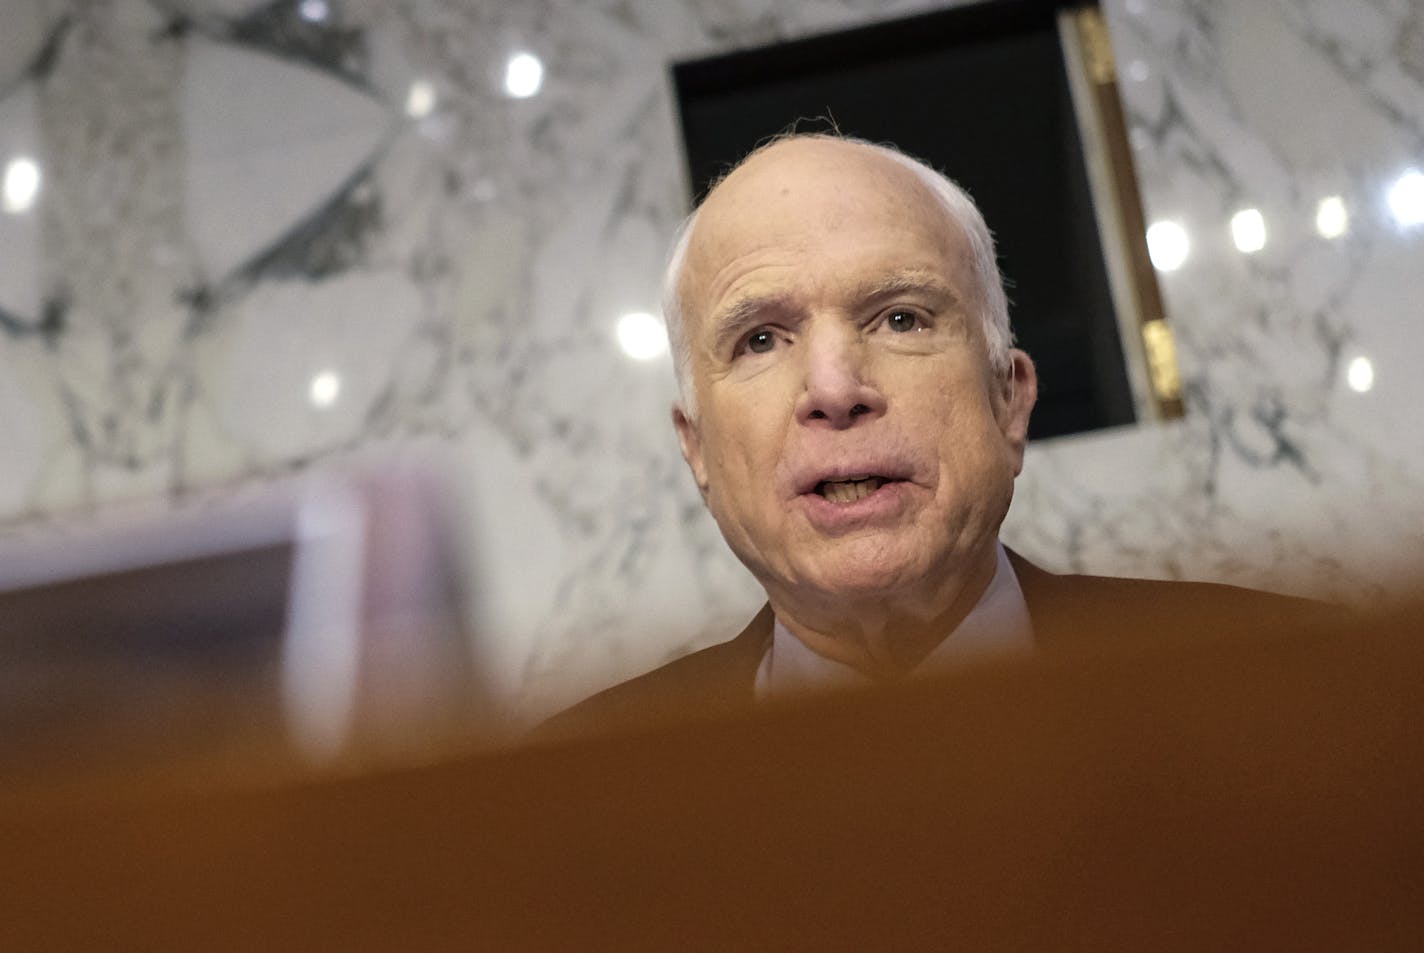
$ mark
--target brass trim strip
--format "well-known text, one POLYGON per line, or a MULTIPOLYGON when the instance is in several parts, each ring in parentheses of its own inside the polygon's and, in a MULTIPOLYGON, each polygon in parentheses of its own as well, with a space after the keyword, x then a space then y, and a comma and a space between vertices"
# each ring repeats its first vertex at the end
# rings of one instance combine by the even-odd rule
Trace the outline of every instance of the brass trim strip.
POLYGON ((1103 231, 1104 253, 1122 262, 1118 277, 1128 300, 1119 302, 1129 326, 1124 328, 1124 347, 1138 347, 1146 360, 1152 400, 1152 410, 1159 419, 1180 418, 1184 413, 1181 377, 1158 280, 1147 248, 1145 215, 1135 172, 1126 121, 1119 96, 1115 61, 1105 17, 1097 5, 1087 5, 1063 13, 1061 37, 1076 48, 1076 56, 1065 55, 1065 65, 1086 72, 1086 111, 1094 128, 1083 130, 1097 139, 1101 161, 1106 168, 1106 196, 1094 191, 1096 201, 1108 202, 1110 214, 1100 216, 1100 226, 1110 223, 1103 231), (1139 327, 1135 342, 1127 331, 1134 322, 1139 327))

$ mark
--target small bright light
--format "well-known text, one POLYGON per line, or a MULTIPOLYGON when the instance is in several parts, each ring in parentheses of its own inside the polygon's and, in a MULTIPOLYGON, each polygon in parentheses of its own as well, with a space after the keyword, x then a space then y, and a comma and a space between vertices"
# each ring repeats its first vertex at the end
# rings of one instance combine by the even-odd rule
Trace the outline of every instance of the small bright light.
POLYGON ((1179 224, 1172 221, 1160 221, 1152 224, 1147 231, 1147 239, 1150 257, 1153 264, 1159 271, 1168 272, 1178 269, 1185 261, 1190 251, 1190 241, 1187 231, 1179 224))
POLYGON ((436 101, 436 94, 434 86, 430 82, 423 80, 417 80, 410 85, 405 105, 405 111, 410 117, 418 119, 427 116, 433 111, 436 101))
POLYGON ((1389 190, 1388 203, 1391 211, 1397 222, 1402 226, 1410 226, 1424 223, 1424 173, 1411 169, 1400 176, 1389 190))
POLYGON ((1368 358, 1361 356, 1353 359, 1348 365, 1346 377, 1348 386, 1357 393, 1366 393, 1374 386, 1374 372, 1372 363, 1368 358))
POLYGON ((1149 78, 1150 74, 1150 69, 1146 62, 1142 60, 1132 60, 1128 66, 1127 71, 1128 78, 1136 82, 1142 82, 1149 78))
POLYGON ((1315 220, 1317 230, 1322 237, 1333 239, 1342 235, 1348 230, 1348 213, 1343 199, 1339 196, 1330 196, 1321 200, 1318 205, 1315 220))
POLYGON ((1237 212, 1232 216, 1230 224, 1233 241, 1238 250, 1244 253, 1253 253, 1262 249, 1266 243, 1266 228, 1264 218, 1258 209, 1249 208, 1237 212))
POLYGON ((624 315, 619 321, 617 327, 617 334, 620 345, 630 357, 640 360, 650 360, 666 353, 668 346, 666 331, 663 322, 653 315, 641 311, 624 315))
POLYGON ((339 375, 333 371, 327 370, 317 374, 312 378, 309 388, 309 397, 313 405, 320 408, 326 408, 334 404, 340 393, 341 383, 339 375))
POLYGON ((538 92, 542 84, 544 69, 541 61, 530 53, 518 53, 511 57, 507 63, 505 77, 505 91, 513 98, 529 98, 538 92))
POLYGON ((40 168, 35 161, 27 157, 15 157, 6 165, 3 181, 3 207, 5 212, 15 214, 27 212, 34 204, 40 188, 42 178, 40 168))
POLYGON ((324 0, 302 0, 298 5, 298 13, 304 19, 313 23, 319 23, 325 21, 330 14, 329 4, 324 0))

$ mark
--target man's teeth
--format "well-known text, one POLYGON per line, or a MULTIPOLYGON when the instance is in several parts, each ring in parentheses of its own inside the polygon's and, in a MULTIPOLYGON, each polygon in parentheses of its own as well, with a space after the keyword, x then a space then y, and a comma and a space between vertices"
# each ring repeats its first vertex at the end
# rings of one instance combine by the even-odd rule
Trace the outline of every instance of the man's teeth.
POLYGON ((866 476, 837 481, 824 481, 821 485, 821 494, 830 501, 836 503, 853 503, 873 493, 887 482, 884 478, 873 476, 866 476))

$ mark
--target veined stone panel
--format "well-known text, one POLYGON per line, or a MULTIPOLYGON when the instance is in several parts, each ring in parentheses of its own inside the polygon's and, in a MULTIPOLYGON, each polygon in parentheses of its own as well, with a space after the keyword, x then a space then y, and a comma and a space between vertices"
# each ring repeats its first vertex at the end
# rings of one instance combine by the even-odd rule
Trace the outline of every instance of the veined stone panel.
MULTIPOLYGON (((501 3, 485 0, 104 3, 29 0, 0 47, 0 145, 31 135, 44 178, 34 208, 4 220, 0 306, 18 318, 0 323, 5 458, 0 459, 0 512, 10 533, 39 532, 48 520, 142 497, 189 507, 251 483, 383 456, 437 453, 462 494, 478 631, 511 705, 533 714, 737 630, 761 602, 757 587, 722 544, 679 457, 668 414, 674 386, 667 356, 637 362, 619 348, 617 322, 627 312, 655 312, 664 247, 687 205, 668 63, 936 8, 943 4, 767 0, 501 3), (505 88, 510 58, 523 52, 543 62, 539 89, 519 98, 505 88)), ((1181 268, 1161 274, 1186 384, 1187 418, 1032 446, 1004 538, 1049 568, 1214 579, 1372 601, 1424 557, 1424 443, 1410 417, 1423 398, 1424 226, 1405 224, 1389 191, 1410 168, 1424 168, 1424 14, 1412 0, 1106 0, 1148 220, 1177 221, 1192 242, 1181 268), (1265 245, 1248 254, 1233 244, 1232 216, 1257 210, 1265 245), (1316 219, 1323 199, 1338 198, 1344 230, 1327 238, 1316 219)))

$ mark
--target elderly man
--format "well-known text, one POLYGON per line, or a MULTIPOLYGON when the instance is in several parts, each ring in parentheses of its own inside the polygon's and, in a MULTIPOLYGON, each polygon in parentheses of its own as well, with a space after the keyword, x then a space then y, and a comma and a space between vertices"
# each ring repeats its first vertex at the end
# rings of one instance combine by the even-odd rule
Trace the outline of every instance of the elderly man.
POLYGON ((1184 623, 1214 631, 1263 623, 1302 611, 1296 601, 1219 586, 1055 576, 1008 552, 997 540, 1022 463, 1037 379, 1030 357, 1012 346, 1006 304, 988 228, 970 199, 948 179, 891 148, 821 134, 782 138, 757 150, 721 181, 685 225, 668 267, 665 307, 681 390, 672 416, 686 462, 727 543, 767 591, 768 605, 740 635, 596 696, 563 716, 562 723, 741 705, 808 685, 883 681, 940 667, 966 655, 1043 648, 1111 631, 1146 635, 1184 623))

